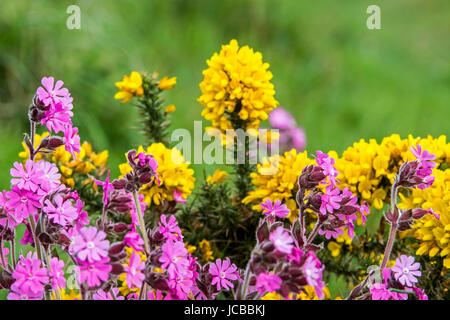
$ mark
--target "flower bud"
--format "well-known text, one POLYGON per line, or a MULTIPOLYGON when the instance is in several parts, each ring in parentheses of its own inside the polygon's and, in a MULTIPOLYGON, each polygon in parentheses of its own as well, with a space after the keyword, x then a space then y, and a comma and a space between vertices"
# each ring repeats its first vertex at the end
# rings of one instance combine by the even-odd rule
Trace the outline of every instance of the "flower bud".
POLYGON ((326 177, 326 176, 323 171, 323 170, 320 166, 312 165, 307 165, 303 170, 298 180, 298 182, 300 189, 304 190, 313 189, 319 185, 326 177))
POLYGON ((127 224, 120 222, 116 224, 115 224, 113 228, 114 231, 118 233, 121 233, 129 229, 129 226, 127 224))

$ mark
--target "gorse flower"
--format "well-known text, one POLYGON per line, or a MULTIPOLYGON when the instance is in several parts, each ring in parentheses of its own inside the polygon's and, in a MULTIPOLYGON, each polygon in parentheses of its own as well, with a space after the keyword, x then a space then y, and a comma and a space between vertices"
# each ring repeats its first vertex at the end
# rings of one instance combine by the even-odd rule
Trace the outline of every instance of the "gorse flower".
MULTIPOLYGON (((145 153, 153 156, 157 166, 156 172, 161 184, 144 184, 140 190, 140 194, 144 195, 143 201, 150 204, 160 205, 162 200, 175 201, 174 193, 177 189, 185 200, 191 194, 194 187, 195 178, 193 169, 189 168, 189 163, 185 162, 181 152, 175 148, 169 149, 161 143, 154 143, 145 150, 142 146, 138 146, 137 153, 145 153)), ((118 166, 123 176, 132 171, 132 169, 127 162, 118 166)))
POLYGON ((232 119, 234 116, 248 124, 243 129, 253 128, 257 129, 261 120, 266 120, 270 111, 279 104, 274 98, 275 91, 273 85, 270 81, 273 74, 268 70, 269 64, 263 62, 261 53, 255 52, 247 46, 239 47, 237 40, 231 40, 229 44, 222 46, 220 53, 215 53, 207 62, 209 68, 203 71, 204 80, 199 84, 202 94, 197 100, 205 107, 201 115, 212 122, 212 126, 222 131, 233 128, 232 119))
POLYGON ((143 82, 142 78, 139 72, 133 71, 130 76, 123 76, 123 80, 115 83, 116 87, 118 87, 118 91, 115 95, 114 98, 119 100, 122 99, 121 103, 126 103, 130 101, 134 96, 139 97, 144 94, 144 90, 142 86, 143 82))
POLYGON ((166 76, 159 81, 158 86, 160 90, 169 90, 173 88, 176 83, 177 82, 176 77, 169 78, 166 76))

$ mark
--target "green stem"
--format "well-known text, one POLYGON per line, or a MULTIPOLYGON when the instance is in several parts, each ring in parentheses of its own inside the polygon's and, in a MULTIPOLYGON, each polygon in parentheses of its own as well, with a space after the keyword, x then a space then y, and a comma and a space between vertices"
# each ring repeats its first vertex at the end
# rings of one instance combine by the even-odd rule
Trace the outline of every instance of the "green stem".
POLYGON ((134 202, 136 210, 138 215, 139 221, 139 225, 140 229, 144 242, 147 257, 150 252, 150 248, 147 234, 144 221, 142 212, 137 192, 135 190, 133 193, 134 202))

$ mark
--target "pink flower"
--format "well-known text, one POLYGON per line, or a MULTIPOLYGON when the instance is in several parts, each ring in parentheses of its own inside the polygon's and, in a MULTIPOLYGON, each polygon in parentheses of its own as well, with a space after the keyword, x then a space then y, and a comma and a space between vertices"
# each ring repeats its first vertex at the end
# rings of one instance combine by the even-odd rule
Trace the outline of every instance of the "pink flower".
POLYGON ((364 226, 367 221, 367 215, 371 214, 370 213, 370 210, 367 204, 367 202, 364 202, 360 207, 360 211, 361 215, 362 225, 364 226))
MULTIPOLYGON (((7 255, 9 254, 9 249, 7 248, 3 248, 2 252, 3 258, 5 263, 8 264, 8 259, 7 255)), ((0 258, 0 266, 3 262, 0 258)))
POLYGON ((10 286, 10 291, 7 297, 8 300, 42 300, 43 298, 43 291, 36 294, 35 294, 31 292, 21 292, 20 288, 14 283, 10 286))
POLYGON ((44 105, 48 106, 53 103, 60 103, 69 104, 73 101, 67 88, 62 88, 64 82, 59 79, 54 86, 54 77, 43 77, 41 81, 44 88, 39 87, 36 92, 40 101, 42 101, 44 105))
POLYGON ((46 194, 52 191, 60 185, 60 181, 59 180, 61 177, 57 166, 53 163, 48 162, 44 160, 41 160, 35 164, 38 170, 42 171, 40 186, 42 190, 39 190, 46 194))
POLYGON ((340 207, 340 203, 342 199, 339 188, 335 187, 331 184, 326 187, 326 192, 321 196, 321 200, 320 213, 326 216, 327 212, 332 213, 335 209, 339 209, 340 207))
POLYGON ((428 296, 425 293, 423 289, 418 288, 414 286, 413 288, 412 286, 413 291, 415 294, 418 300, 428 300, 428 296))
POLYGON ((108 170, 107 176, 104 182, 103 182, 99 180, 95 179, 95 183, 98 185, 103 187, 103 204, 106 206, 108 204, 109 196, 109 192, 113 190, 114 190, 114 188, 112 184, 110 184, 110 179, 109 181, 110 175, 110 170, 108 170))
POLYGON ((173 278, 170 278, 168 283, 170 288, 172 289, 175 294, 177 298, 177 300, 187 300, 188 296, 187 295, 192 289, 193 282, 192 277, 192 273, 190 270, 186 269, 180 269, 173 278))
POLYGON ((322 273, 325 268, 317 257, 311 252, 306 253, 308 256, 305 261, 303 267, 303 272, 306 278, 307 284, 315 288, 315 292, 319 299, 323 299, 324 296, 323 289, 325 285, 322 279, 322 273))
POLYGON ((65 142, 65 150, 72 154, 73 158, 75 159, 77 158, 76 153, 79 153, 81 148, 80 142, 80 138, 78 134, 78 128, 70 126, 65 126, 64 130, 65 142))
POLYGON ((394 278, 398 281, 405 286, 412 287, 414 283, 417 283, 418 281, 416 277, 421 277, 420 266, 419 262, 414 263, 414 257, 410 256, 402 255, 398 259, 397 257, 395 266, 391 268, 394 273, 394 278))
POLYGON ((262 295, 266 293, 264 292, 272 292, 277 290, 281 287, 282 280, 278 275, 267 272, 267 273, 261 272, 258 276, 256 282, 256 288, 260 293, 262 295))
POLYGON ((296 124, 296 121, 288 111, 281 107, 276 107, 269 115, 269 121, 271 126, 277 129, 280 129, 285 130, 295 128, 296 124))
POLYGON ((83 210, 85 204, 82 200, 78 199, 77 199, 75 203, 75 207, 77 211, 77 217, 74 221, 77 228, 80 228, 84 226, 85 225, 89 224, 89 220, 87 211, 83 210))
POLYGON ((136 287, 140 288, 142 284, 142 282, 145 278, 144 274, 140 271, 144 270, 145 266, 145 262, 141 261, 140 256, 138 255, 133 251, 131 256, 129 260, 129 265, 125 265, 126 278, 127 286, 131 289, 136 287))
POLYGON ((292 139, 292 144, 294 149, 295 148, 297 150, 301 150, 305 149, 306 143, 306 135, 304 129, 303 129, 299 127, 295 127, 297 128, 293 128, 288 131, 292 139))
POLYGON ((11 179, 11 184, 23 190, 28 190, 34 192, 39 188, 39 186, 42 182, 42 178, 43 172, 37 169, 38 168, 32 160, 27 160, 25 164, 25 170, 22 163, 16 162, 13 164, 14 168, 11 168, 10 172, 11 176, 16 178, 11 179))
POLYGON ((149 291, 147 292, 147 296, 149 300, 163 300, 163 296, 161 291, 159 290, 152 290, 154 291, 149 291))
POLYGON ((47 213, 51 221, 62 226, 66 226, 66 225, 71 223, 78 217, 78 213, 77 209, 73 206, 72 202, 69 200, 64 201, 63 197, 61 195, 57 195, 54 199, 56 206, 48 199, 45 200, 45 205, 43 211, 47 213))
POLYGON ((290 211, 285 204, 281 204, 281 200, 276 200, 274 204, 272 206, 272 201, 268 198, 265 202, 261 203, 261 207, 263 208, 263 214, 273 217, 284 218, 288 216, 290 212, 290 211))
POLYGON ((177 203, 185 204, 187 200, 183 198, 182 193, 180 190, 176 189, 175 189, 173 193, 174 199, 177 203))
POLYGON ((110 272, 112 268, 110 264, 108 264, 110 258, 106 257, 101 260, 92 262, 87 261, 79 261, 79 265, 76 269, 77 274, 78 272, 79 278, 79 283, 86 283, 90 287, 94 287, 99 286, 103 283, 108 280, 109 276, 109 272, 110 272))
POLYGON ((109 241, 105 239, 107 235, 102 231, 97 230, 96 228, 91 226, 92 227, 85 227, 81 228, 75 236, 71 245, 71 248, 80 260, 86 260, 89 262, 99 261, 104 259, 108 254, 109 245, 109 241))
POLYGON ((160 222, 158 222, 159 226, 159 230, 164 237, 164 238, 169 239, 176 241, 181 241, 182 239, 181 230, 178 226, 178 224, 174 215, 170 216, 168 222, 165 214, 161 214, 160 222))
POLYGON ((387 286, 383 283, 376 283, 372 285, 370 289, 370 292, 372 296, 372 300, 389 300, 391 297, 391 293, 387 288, 387 286))
POLYGON ((16 292, 30 296, 37 296, 43 293, 44 287, 49 281, 47 269, 41 267, 41 261, 37 257, 36 253, 32 254, 30 251, 25 259, 22 255, 16 267, 16 270, 12 273, 12 277, 16 280, 14 283, 15 284, 16 292))
POLYGON ((281 226, 278 227, 278 228, 273 231, 272 232, 269 237, 270 241, 272 241, 272 242, 277 250, 283 253, 290 254, 292 250, 294 241, 290 234, 281 226))
POLYGON ((179 241, 175 242, 169 239, 161 246, 163 253, 159 259, 162 264, 162 268, 168 271, 169 276, 173 278, 179 270, 186 269, 189 263, 187 259, 187 250, 183 242, 179 241))
POLYGON ((8 205, 7 193, 4 189, 0 194, 0 226, 4 227, 7 226, 14 227, 21 223, 22 219, 21 217, 16 217, 14 210, 10 209, 8 205))
POLYGON ((44 112, 45 117, 41 121, 42 126, 45 124, 49 132, 52 132, 52 130, 56 133, 63 131, 65 127, 72 127, 72 123, 71 118, 73 114, 70 110, 72 106, 70 104, 70 109, 62 103, 58 103, 49 105, 49 109, 44 112))
POLYGON ((99 289, 95 294, 94 292, 93 297, 92 295, 93 300, 122 300, 126 299, 122 296, 118 296, 119 294, 119 289, 117 288, 112 288, 110 291, 110 293, 105 292, 103 289, 99 289), (111 294, 112 291, 112 296, 111 294))
MULTIPOLYGON (((130 209, 130 213, 133 225, 139 225, 139 218, 136 209, 135 205, 132 205, 130 209)), ((147 203, 142 202, 144 198, 144 195, 140 194, 138 194, 138 198, 141 209, 141 211, 145 216, 145 210, 147 206, 147 203)), ((132 196, 128 194, 127 194, 132 200, 132 196)))
POLYGON ((14 211, 14 216, 16 221, 20 223, 23 219, 27 219, 31 215, 37 213, 37 209, 42 207, 40 202, 41 198, 40 196, 30 191, 20 189, 16 186, 13 186, 11 191, 6 192, 6 196, 8 197, 8 208, 14 211))
POLYGON ((334 187, 336 186, 338 181, 336 179, 339 173, 335 168, 334 166, 335 162, 335 160, 328 155, 323 153, 319 150, 317 152, 317 156, 312 155, 316 158, 317 165, 318 165, 323 169, 323 173, 328 177, 330 181, 332 186, 334 187))
POLYGON ((231 264, 230 259, 227 257, 222 263, 222 259, 217 259, 215 263, 210 264, 209 272, 213 277, 213 281, 212 279, 211 285, 217 285, 217 290, 221 290, 223 288, 226 290, 228 290, 235 287, 231 281, 237 280, 241 280, 239 276, 239 273, 235 264, 231 264))
POLYGON ((134 230, 129 232, 124 236, 124 237, 123 241, 125 245, 131 247, 135 250, 137 251, 141 251, 145 250, 143 248, 144 242, 138 233, 134 230))
POLYGON ((417 175, 423 179, 424 183, 418 185, 417 188, 421 189, 425 189, 431 186, 436 178, 432 174, 432 169, 436 167, 436 163, 431 161, 436 159, 435 155, 430 153, 426 150, 422 150, 421 144, 417 144, 417 148, 414 148, 414 146, 411 146, 410 150, 416 158, 420 165, 417 171, 417 175))
POLYGON ((64 262, 55 257, 52 257, 50 261, 50 269, 49 274, 51 281, 52 289, 55 290, 64 289, 66 284, 66 280, 64 277, 64 272, 63 270, 64 266, 64 262))

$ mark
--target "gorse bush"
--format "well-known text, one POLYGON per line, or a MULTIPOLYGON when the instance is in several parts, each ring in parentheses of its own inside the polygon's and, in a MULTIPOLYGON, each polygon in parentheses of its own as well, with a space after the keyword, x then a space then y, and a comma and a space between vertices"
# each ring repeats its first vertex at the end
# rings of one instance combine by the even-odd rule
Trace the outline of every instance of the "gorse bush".
POLYGON ((218 141, 218 147, 243 160, 230 163, 228 172, 220 169, 195 185, 194 171, 181 151, 171 145, 168 128, 177 107, 164 101, 164 92, 174 88, 177 79, 134 71, 116 83, 118 90, 114 98, 137 107, 141 120, 139 128, 145 135, 147 144, 127 152, 118 178, 111 177, 107 163, 109 151, 95 152, 87 141, 83 143, 72 119, 75 108, 70 92, 60 80, 45 76, 31 101, 28 115, 30 130, 24 136, 22 151, 10 171, 10 189, 0 193, 0 287, 8 290, 8 299, 158 300, 189 299, 359 299, 368 300, 448 298, 448 270, 450 266, 450 145, 444 136, 422 138, 391 136, 378 143, 374 140, 357 142, 340 156, 334 151, 311 154, 304 150, 305 134, 288 112, 278 106, 269 65, 258 52, 233 40, 208 60, 198 100, 204 107, 201 115, 212 124, 204 130, 218 141), (253 138, 259 147, 275 151, 266 157, 250 148, 253 138), (273 127, 267 131, 259 126, 267 118, 273 127), (234 132, 240 129, 250 132, 241 139, 234 132), (277 154, 279 144, 285 152, 277 154))

